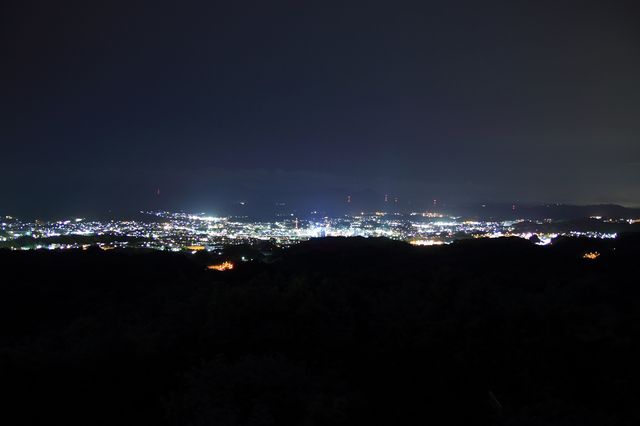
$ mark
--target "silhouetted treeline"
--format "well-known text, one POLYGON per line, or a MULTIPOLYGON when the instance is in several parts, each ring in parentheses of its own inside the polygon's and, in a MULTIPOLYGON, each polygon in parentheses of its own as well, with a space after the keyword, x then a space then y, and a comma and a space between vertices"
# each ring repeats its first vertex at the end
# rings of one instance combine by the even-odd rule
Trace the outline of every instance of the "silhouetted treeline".
POLYGON ((271 255, 271 262, 239 262, 231 272, 206 271, 208 257, 163 253, 128 253, 113 251, 22 252, 0 251, 0 378, 3 424, 266 425, 399 425, 403 424, 470 425, 640 425, 637 407, 640 321, 639 238, 624 235, 616 240, 559 239, 552 247, 540 247, 520 239, 470 240, 444 247, 418 248, 394 241, 370 239, 317 239, 271 255), (592 261, 581 258, 586 251, 598 251, 601 256, 592 261))

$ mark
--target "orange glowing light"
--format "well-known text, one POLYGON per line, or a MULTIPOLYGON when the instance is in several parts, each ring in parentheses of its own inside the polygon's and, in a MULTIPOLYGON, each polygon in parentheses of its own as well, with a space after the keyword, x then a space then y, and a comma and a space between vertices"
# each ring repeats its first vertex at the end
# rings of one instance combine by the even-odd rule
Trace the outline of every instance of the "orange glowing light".
POLYGON ((592 260, 597 259, 600 255, 600 253, 596 251, 594 252, 588 252, 583 255, 583 258, 586 259, 592 260))
POLYGON ((230 261, 225 261, 225 262, 218 264, 213 265, 209 265, 208 264, 207 269, 221 271, 232 270, 234 267, 233 263, 229 262, 230 261))
POLYGON ((189 246, 186 246, 187 249, 193 251, 201 251, 205 249, 205 246, 197 245, 193 245, 189 246))

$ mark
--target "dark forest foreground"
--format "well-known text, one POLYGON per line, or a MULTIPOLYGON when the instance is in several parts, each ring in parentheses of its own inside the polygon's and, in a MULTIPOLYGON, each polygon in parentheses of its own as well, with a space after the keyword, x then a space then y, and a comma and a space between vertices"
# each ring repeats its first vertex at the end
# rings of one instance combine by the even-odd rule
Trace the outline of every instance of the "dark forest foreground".
POLYGON ((615 241, 563 240, 550 247, 539 247, 523 240, 473 240, 445 247, 419 248, 387 240, 335 239, 315 240, 272 255, 268 262, 237 263, 234 271, 207 271, 208 255, 87 251, 61 252, 0 252, 0 423, 8 425, 63 424, 104 425, 431 425, 640 425, 638 373, 640 322, 640 239, 628 235, 615 241), (583 253, 596 250, 602 254, 595 260, 582 259, 583 253))

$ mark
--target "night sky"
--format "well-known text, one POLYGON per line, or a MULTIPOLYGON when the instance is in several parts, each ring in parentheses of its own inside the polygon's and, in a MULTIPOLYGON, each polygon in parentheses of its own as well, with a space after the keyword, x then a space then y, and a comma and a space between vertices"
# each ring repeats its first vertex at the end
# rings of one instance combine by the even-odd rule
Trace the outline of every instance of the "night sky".
POLYGON ((17 2, 0 8, 0 162, 0 213, 43 215, 157 207, 215 212, 241 200, 252 206, 279 203, 321 209, 351 194, 355 200, 380 200, 385 192, 411 206, 427 205, 435 198, 447 203, 480 202, 517 202, 616 203, 640 206, 640 1, 544 1, 340 2, 274 1, 176 2, 160 1, 17 2))

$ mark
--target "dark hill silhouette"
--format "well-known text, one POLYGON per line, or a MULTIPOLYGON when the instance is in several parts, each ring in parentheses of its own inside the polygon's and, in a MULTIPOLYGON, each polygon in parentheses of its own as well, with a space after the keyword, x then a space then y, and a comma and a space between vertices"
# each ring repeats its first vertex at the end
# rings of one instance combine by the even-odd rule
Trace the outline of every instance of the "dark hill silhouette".
POLYGON ((516 232, 563 233, 568 233, 577 230, 581 232, 619 233, 623 232, 627 233, 640 231, 640 224, 632 224, 625 222, 605 222, 597 219, 589 218, 581 218, 572 220, 544 223, 538 223, 530 221, 525 221, 515 224, 515 228, 516 232))
POLYGON ((450 207, 446 209, 448 213, 488 220, 506 220, 520 218, 535 220, 549 219, 567 221, 580 219, 592 216, 600 216, 604 218, 621 218, 634 219, 640 217, 640 208, 633 208, 612 204, 577 205, 565 204, 516 204, 508 203, 486 203, 484 204, 470 204, 450 207))
POLYGON ((28 252, 0 251, 0 381, 3 391, 2 424, 273 425, 431 424, 446 425, 639 425, 636 396, 640 298, 637 282, 640 241, 635 234, 612 240, 562 239, 545 248, 520 239, 467 240, 443 247, 417 247, 383 239, 316 239, 269 255, 270 262, 238 262, 232 272, 209 271, 204 266, 216 256, 107 251, 28 252), (595 260, 582 259, 583 253, 597 249, 602 255, 595 260))

